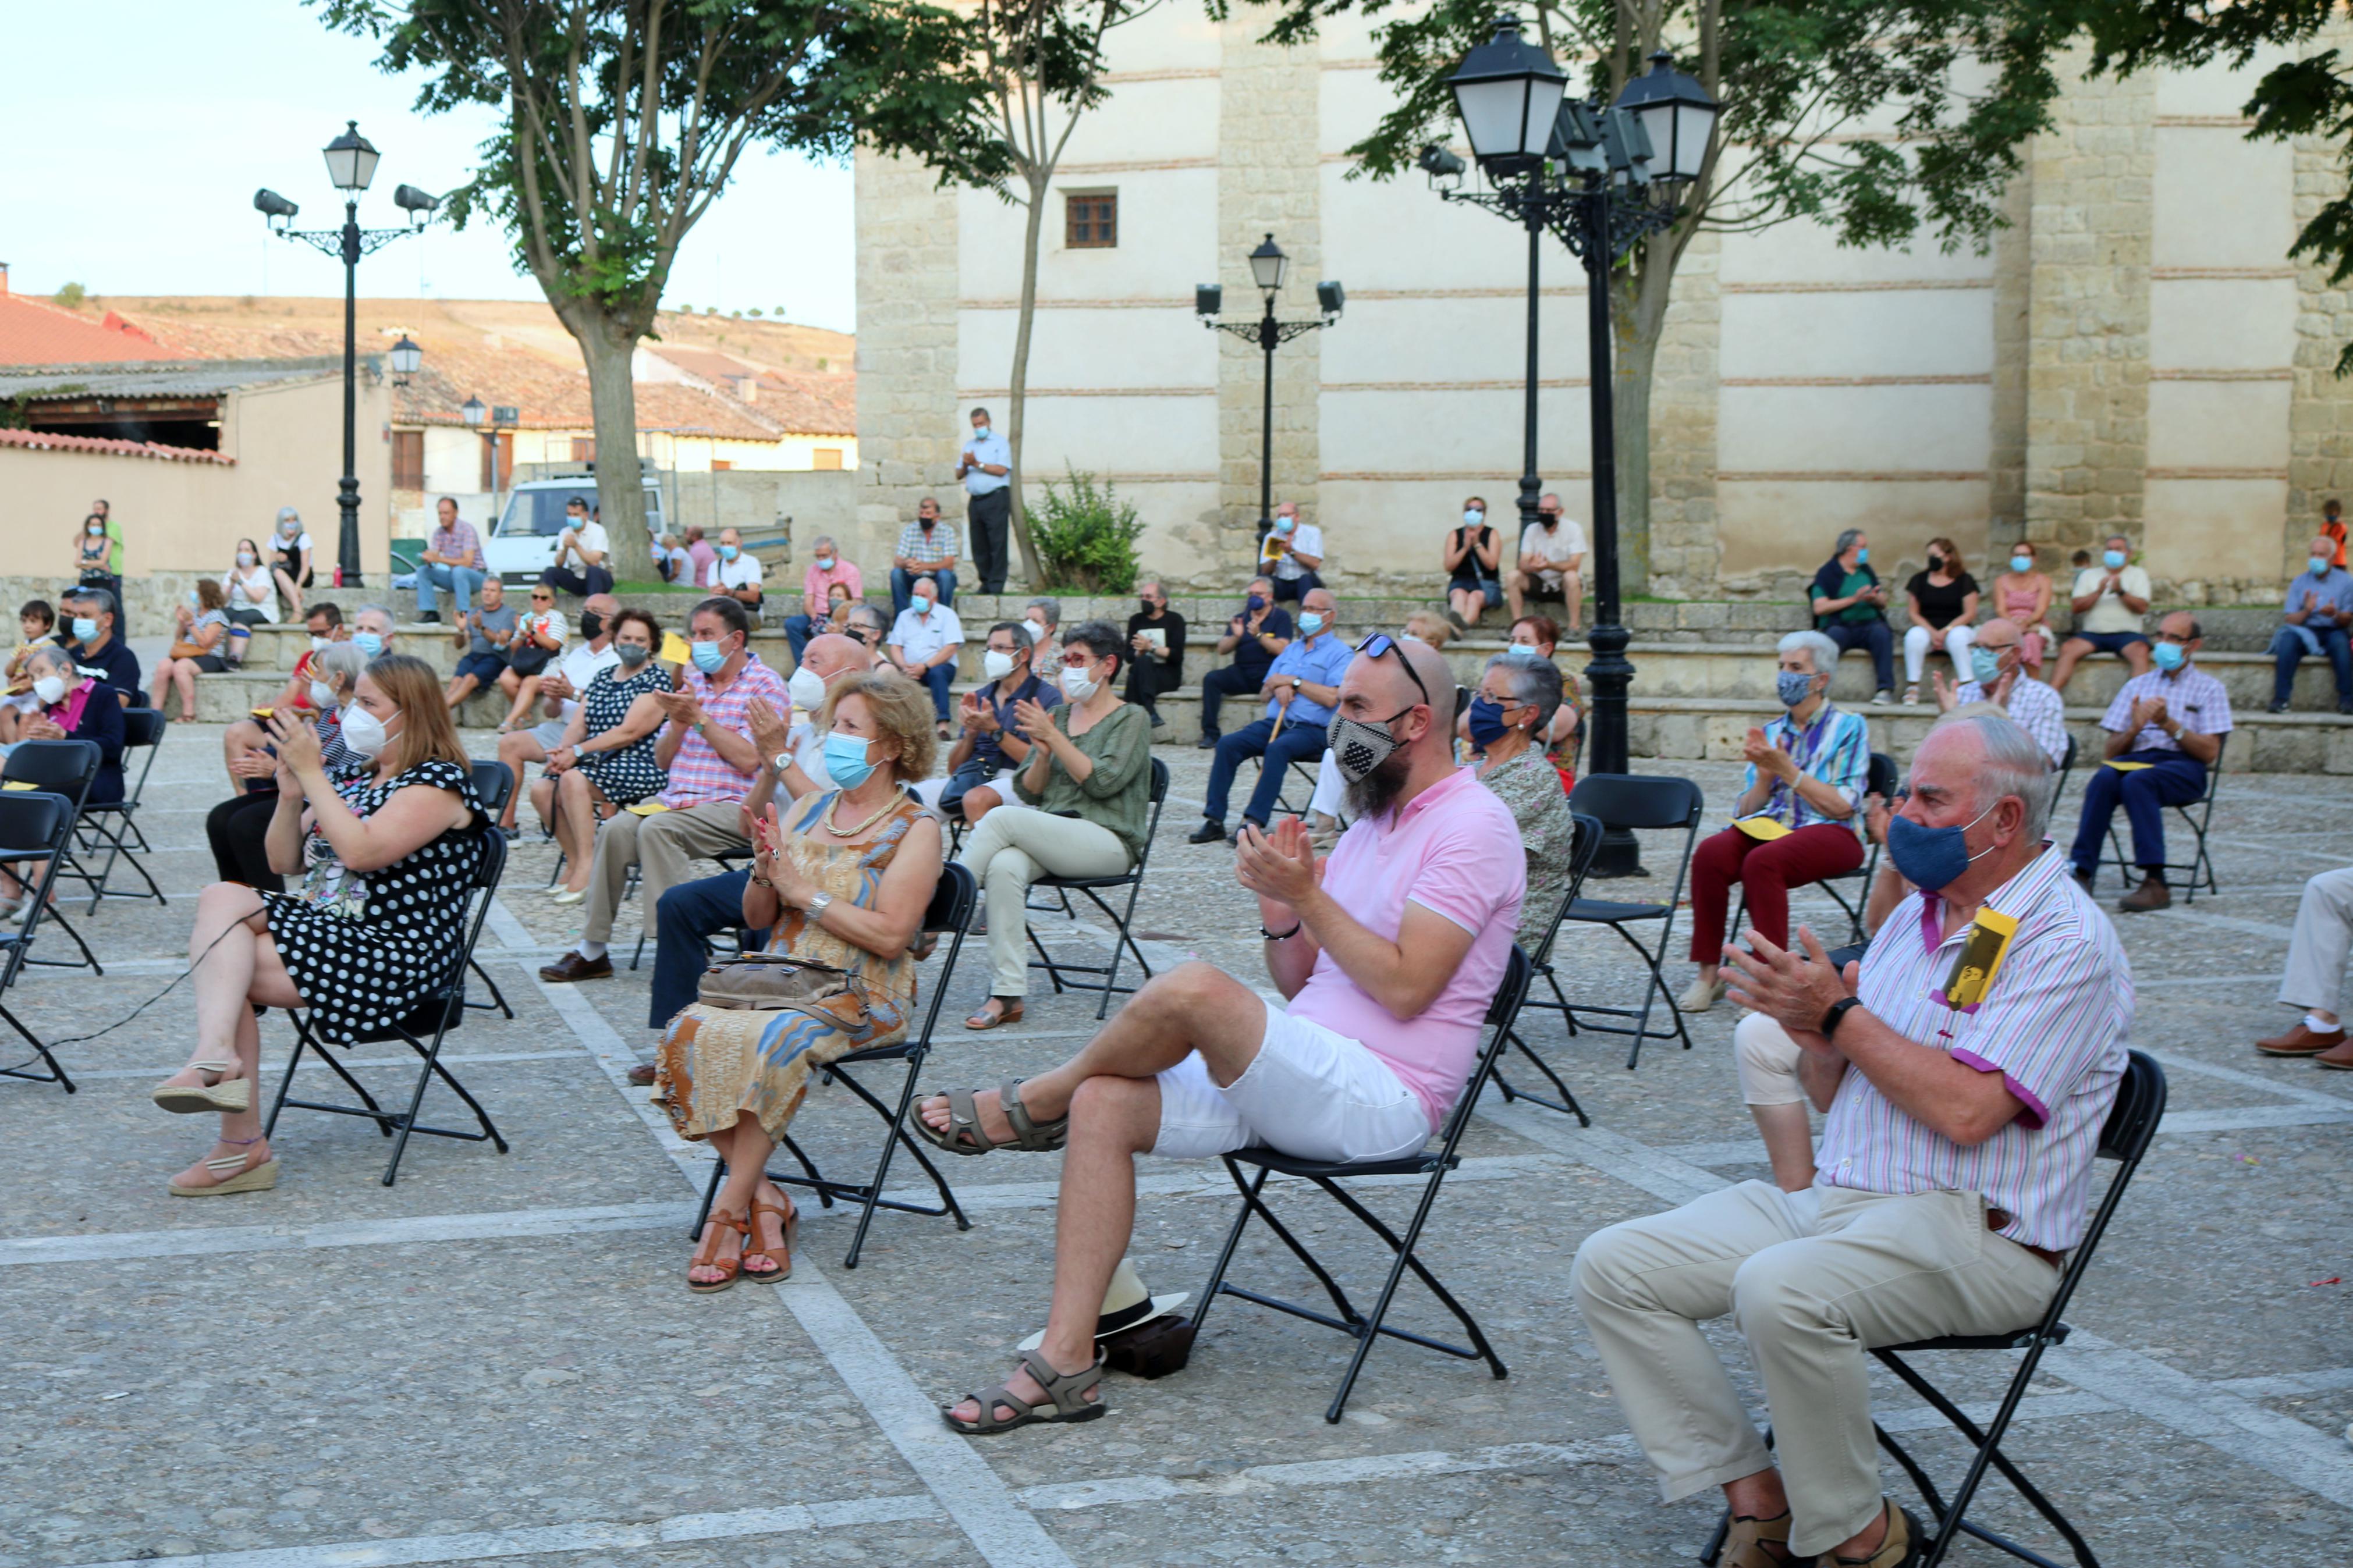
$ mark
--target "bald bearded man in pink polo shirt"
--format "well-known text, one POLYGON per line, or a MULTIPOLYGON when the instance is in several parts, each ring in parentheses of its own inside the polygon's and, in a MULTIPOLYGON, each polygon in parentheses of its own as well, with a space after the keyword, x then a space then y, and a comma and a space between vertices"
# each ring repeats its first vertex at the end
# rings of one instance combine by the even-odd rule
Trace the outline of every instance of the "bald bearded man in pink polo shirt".
POLYGON ((1238 846, 1237 878, 1259 898, 1268 973, 1290 1004, 1277 1010, 1240 980, 1203 963, 1187 963, 1150 982, 1067 1064, 999 1092, 934 1097, 921 1108, 925 1135, 957 1152, 980 1153, 999 1146, 1066 1150, 1058 1206, 1056 1277, 1045 1339, 1008 1379, 944 1411, 949 1426, 968 1434, 1100 1415, 1094 1335, 1107 1285, 1132 1237, 1136 1154, 1200 1160, 1255 1143, 1309 1159, 1352 1162, 1397 1157, 1420 1148, 1449 1112, 1475 1060, 1484 1015, 1504 973, 1525 888, 1525 857, 1509 808, 1451 759, 1452 675, 1434 649, 1378 636, 1363 643, 1343 676, 1329 742, 1348 783, 1349 830, 1320 865, 1297 818, 1282 819, 1265 834, 1247 826, 1238 846))

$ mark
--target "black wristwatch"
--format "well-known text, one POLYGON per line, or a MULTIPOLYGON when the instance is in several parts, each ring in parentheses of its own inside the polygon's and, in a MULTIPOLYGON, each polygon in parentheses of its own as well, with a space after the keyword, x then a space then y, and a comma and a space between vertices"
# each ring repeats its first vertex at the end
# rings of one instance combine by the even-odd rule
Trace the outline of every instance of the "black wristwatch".
POLYGON ((1862 1005, 1858 996, 1847 996, 1831 1005, 1817 1030, 1826 1039, 1832 1038, 1847 1013, 1862 1005))

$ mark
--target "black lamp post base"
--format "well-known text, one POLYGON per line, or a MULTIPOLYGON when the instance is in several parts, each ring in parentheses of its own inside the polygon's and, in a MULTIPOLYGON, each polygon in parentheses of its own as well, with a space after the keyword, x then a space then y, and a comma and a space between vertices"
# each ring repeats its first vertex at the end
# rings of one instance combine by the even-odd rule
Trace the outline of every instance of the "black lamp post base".
POLYGON ((1648 878, 1651 873, 1641 863, 1639 841, 1630 830, 1614 827, 1606 829, 1588 877, 1599 879, 1648 878))

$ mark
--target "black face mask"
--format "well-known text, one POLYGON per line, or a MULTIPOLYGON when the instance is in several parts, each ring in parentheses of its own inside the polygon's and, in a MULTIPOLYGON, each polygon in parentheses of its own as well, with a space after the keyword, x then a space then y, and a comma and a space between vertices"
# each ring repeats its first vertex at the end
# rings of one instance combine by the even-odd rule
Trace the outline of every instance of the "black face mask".
POLYGON ((1155 615, 1159 608, 1155 602, 1146 597, 1139 600, 1143 615, 1149 616, 1155 615))
POLYGON ((929 531, 934 528, 938 520, 934 518, 918 518, 919 524, 924 531, 929 531))
POLYGON ((592 640, 597 637, 602 632, 604 624, 603 617, 599 613, 589 611, 582 614, 579 625, 583 637, 592 640))

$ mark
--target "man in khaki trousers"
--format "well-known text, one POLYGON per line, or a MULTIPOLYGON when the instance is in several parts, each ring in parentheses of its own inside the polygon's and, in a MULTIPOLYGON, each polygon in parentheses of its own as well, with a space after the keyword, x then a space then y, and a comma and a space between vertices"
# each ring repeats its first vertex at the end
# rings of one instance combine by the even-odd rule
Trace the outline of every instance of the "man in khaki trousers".
POLYGON ((1732 1521, 1720 1568, 1776 1568, 1786 1563, 1911 1568, 1924 1547, 1918 1521, 1881 1497, 1866 1351, 1941 1334, 2011 1332, 2037 1320, 2056 1290, 2063 1251, 2082 1239, 2096 1143, 2124 1069, 2133 997, 2129 969, 2111 927, 2043 837, 2056 783, 2033 737, 2007 716, 1951 720, 1930 733, 1914 763, 1912 794, 1890 826, 1887 851, 1915 891, 1890 914, 1862 963, 1837 973, 1809 929, 1792 952, 1746 932, 1751 951, 1725 949, 1733 1000, 1778 1022, 1803 1050, 1799 1080, 1827 1118, 1813 1186, 1793 1193, 1757 1180, 1592 1235, 1577 1255, 1571 1284, 1622 1411, 1671 1501, 1721 1487, 1732 1521), (1769 1407, 1777 1450, 1768 1451, 1699 1324, 1729 1314, 1749 1346, 1769 1407))

